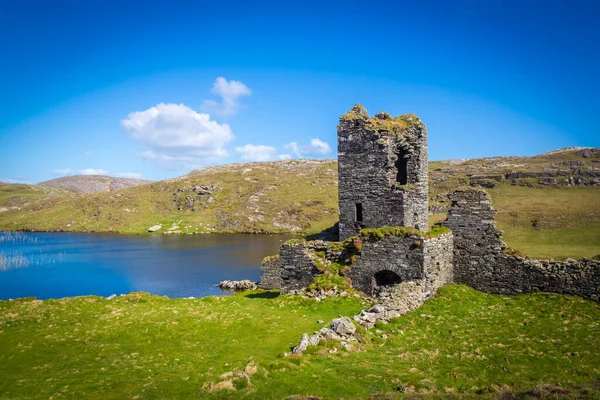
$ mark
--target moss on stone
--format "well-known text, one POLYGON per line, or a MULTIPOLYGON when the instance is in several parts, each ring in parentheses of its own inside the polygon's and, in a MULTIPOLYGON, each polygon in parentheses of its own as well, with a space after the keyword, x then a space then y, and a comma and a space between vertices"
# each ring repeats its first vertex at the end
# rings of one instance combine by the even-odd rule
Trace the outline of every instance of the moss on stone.
POLYGON ((282 244, 295 245, 304 244, 306 243, 306 239, 304 238, 295 238, 288 240, 282 244))
POLYGON ((510 256, 523 258, 527 258, 527 256, 520 250, 508 247, 507 247, 502 250, 502 253, 510 256))
POLYGON ((280 255, 278 254, 274 255, 272 255, 264 257, 262 261, 264 262, 268 262, 278 260, 280 257, 280 255))
POLYGON ((437 237, 441 235, 450 233, 451 231, 449 228, 441 226, 434 226, 430 231, 426 232, 425 237, 428 238, 437 237))
POLYGON ((340 117, 340 120, 347 120, 362 119, 366 120, 369 118, 367 110, 361 105, 359 104, 355 104, 352 108, 351 110, 344 114, 340 117))
POLYGON ((415 228, 399 226, 394 226, 392 227, 370 228, 365 228, 360 231, 360 236, 366 240, 373 239, 381 239, 387 236, 407 237, 416 235, 422 238, 433 238, 450 232, 450 229, 445 227, 437 226, 427 232, 423 232, 415 228))
POLYGON ((366 239, 381 239, 387 236, 393 236, 406 237, 416 235, 423 237, 424 233, 414 228, 409 227, 397 226, 392 227, 370 228, 365 228, 360 231, 360 236, 366 239))
POLYGON ((415 114, 405 114, 395 117, 384 111, 377 113, 374 117, 370 118, 366 109, 359 104, 357 104, 345 114, 340 117, 340 122, 346 121, 361 120, 365 121, 365 132, 377 133, 378 134, 387 132, 399 136, 403 136, 406 130, 410 127, 418 123, 420 124, 421 120, 415 114))
POLYGON ((324 291, 336 289, 338 290, 350 292, 356 292, 352 288, 351 283, 349 279, 341 276, 325 273, 316 276, 308 287, 308 291, 317 291, 324 290, 324 291))
POLYGON ((329 242, 327 245, 329 250, 336 252, 341 252, 348 248, 352 243, 358 239, 359 239, 359 236, 352 236, 341 242, 329 242))
POLYGON ((385 119, 373 118, 368 120, 369 125, 373 128, 379 131, 383 130, 388 131, 392 133, 399 134, 403 132, 407 128, 411 126, 404 120, 394 118, 390 119, 385 119))

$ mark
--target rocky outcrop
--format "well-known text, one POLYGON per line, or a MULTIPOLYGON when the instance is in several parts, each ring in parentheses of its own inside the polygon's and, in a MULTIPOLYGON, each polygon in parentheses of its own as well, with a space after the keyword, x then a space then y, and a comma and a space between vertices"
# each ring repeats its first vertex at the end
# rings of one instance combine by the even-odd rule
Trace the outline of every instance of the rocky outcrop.
POLYGON ((68 176, 42 182, 38 183, 37 185, 46 187, 57 188, 73 192, 82 193, 94 193, 109 192, 138 186, 151 183, 153 181, 125 178, 121 178, 99 175, 76 175, 74 176, 68 176))
POLYGON ((298 344, 291 352, 295 354, 300 354, 310 346, 317 346, 321 341, 332 340, 340 341, 343 346, 350 351, 354 346, 350 343, 358 340, 353 336, 356 332, 356 327, 350 318, 346 317, 341 317, 332 320, 330 323, 330 328, 324 327, 310 335, 306 333, 302 334, 301 338, 298 344))
POLYGON ((179 211, 198 211, 203 205, 212 203, 214 199, 211 195, 216 188, 216 185, 195 185, 193 186, 186 186, 181 188, 177 188, 173 194, 173 207, 179 211))
POLYGON ((234 281, 225 280, 216 285, 223 291, 233 291, 237 292, 250 290, 254 290, 258 289, 258 285, 250 280, 234 281))

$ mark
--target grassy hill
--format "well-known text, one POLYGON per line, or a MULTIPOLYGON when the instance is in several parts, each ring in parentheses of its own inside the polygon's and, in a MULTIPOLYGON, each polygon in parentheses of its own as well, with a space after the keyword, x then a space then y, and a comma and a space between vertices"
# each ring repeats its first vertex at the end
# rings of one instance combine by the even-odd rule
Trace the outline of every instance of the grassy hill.
POLYGON ((20 211, 21 208, 35 202, 49 199, 66 194, 64 190, 54 188, 50 188, 33 185, 23 184, 9 184, 0 181, 0 212, 15 212, 20 211))
POLYGON ((574 297, 540 293, 518 296, 488 295, 461 285, 449 285, 419 309, 368 331, 363 331, 359 351, 346 351, 336 341, 309 348, 301 357, 283 357, 298 341, 301 333, 314 331, 339 314, 354 316, 363 306, 358 298, 329 298, 321 302, 269 292, 258 292, 221 298, 171 299, 134 293, 112 300, 96 297, 83 297, 44 301, 24 300, 0 302, 0 397, 10 399, 162 399, 215 398, 257 399, 312 398, 334 399, 459 398, 530 399, 542 397, 600 399, 600 309, 597 303, 574 297))
MULTIPOLYGON (((197 170, 185 176, 107 193, 70 193, 63 190, 29 185, 0 185, 0 229, 19 230, 146 233, 148 226, 161 225, 159 232, 193 233, 226 232, 281 233, 285 232, 314 233, 334 224, 338 219, 337 196, 337 162, 332 160, 292 160, 276 162, 234 164, 197 170)), ((481 186, 490 192, 495 207, 498 211, 497 221, 507 243, 533 257, 573 258, 592 257, 600 253, 600 149, 576 149, 548 153, 533 157, 507 157, 430 162, 430 205, 437 214, 431 217, 432 221, 442 218, 448 205, 447 194, 459 186, 481 186)))
POLYGON ((446 194, 458 186, 467 185, 485 188, 491 195, 494 208, 498 211, 496 219, 498 227, 504 231, 503 238, 509 246, 520 250, 531 257, 563 259, 567 257, 592 257, 600 254, 600 149, 565 149, 530 157, 504 157, 467 160, 460 162, 430 162, 430 205, 437 206, 442 209, 448 205, 446 194))
POLYGON ((337 165, 335 161, 300 160, 268 163, 234 164, 194 171, 185 176, 108 193, 80 194, 65 194, 59 197, 37 198, 19 210, 11 210, 0 214, 0 228, 15 230, 50 230, 96 232, 143 233, 151 226, 161 224, 164 231, 173 226, 179 226, 173 231, 186 233, 201 232, 317 232, 333 224, 337 219, 337 165))

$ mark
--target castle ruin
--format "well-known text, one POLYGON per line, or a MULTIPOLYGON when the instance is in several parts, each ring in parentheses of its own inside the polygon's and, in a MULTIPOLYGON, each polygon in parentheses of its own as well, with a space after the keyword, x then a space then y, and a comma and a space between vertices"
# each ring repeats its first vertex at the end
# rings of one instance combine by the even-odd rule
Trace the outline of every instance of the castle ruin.
POLYGON ((325 273, 347 277, 353 288, 369 295, 377 295, 391 287, 401 287, 400 296, 410 297, 411 308, 434 295, 439 287, 452 282, 465 283, 479 290, 492 293, 515 294, 540 291, 572 294, 600 302, 600 260, 532 260, 510 251, 501 239, 501 232, 494 225, 495 212, 486 192, 474 188, 459 189, 450 195, 451 204, 445 220, 428 232, 428 184, 427 131, 425 125, 414 115, 391 116, 383 111, 370 118, 362 106, 357 105, 340 117, 338 128, 339 214, 339 241, 293 239, 283 244, 278 255, 266 258, 262 264, 261 288, 280 289, 284 294, 303 290, 325 273))
POLYGON ((428 224, 428 175, 427 152, 427 131, 425 125, 415 115, 404 115, 393 119, 387 112, 381 112, 370 118, 362 106, 356 105, 346 114, 341 117, 338 127, 339 223, 340 241, 344 240, 359 233, 362 228, 374 228, 386 226, 406 226, 426 231, 428 224))

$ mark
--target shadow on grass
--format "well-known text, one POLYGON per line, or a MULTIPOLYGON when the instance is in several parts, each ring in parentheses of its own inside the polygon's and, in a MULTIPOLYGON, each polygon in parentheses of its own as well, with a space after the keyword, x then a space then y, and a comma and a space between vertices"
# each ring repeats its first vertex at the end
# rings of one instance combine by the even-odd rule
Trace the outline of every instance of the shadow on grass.
POLYGON ((337 222, 331 227, 327 228, 320 232, 305 237, 306 240, 316 240, 335 241, 335 242, 339 241, 339 223, 337 222))
POLYGON ((280 292, 276 291, 268 291, 264 292, 256 293, 252 293, 245 295, 245 297, 250 298, 270 299, 277 298, 280 294, 280 292))

